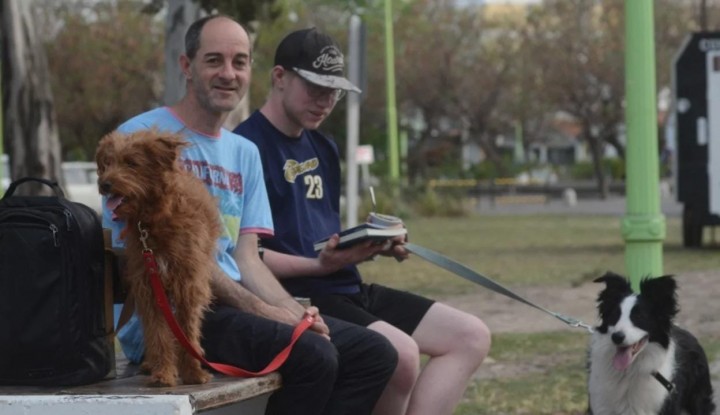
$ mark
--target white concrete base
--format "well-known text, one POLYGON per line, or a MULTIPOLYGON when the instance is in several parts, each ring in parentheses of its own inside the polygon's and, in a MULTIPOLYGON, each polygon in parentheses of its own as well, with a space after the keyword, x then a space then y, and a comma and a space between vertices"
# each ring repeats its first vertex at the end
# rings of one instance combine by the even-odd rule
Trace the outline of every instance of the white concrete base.
POLYGON ((123 395, 22 395, 18 396, 0 395, 0 415, 88 415, 92 414, 111 415, 126 415, 131 414, 154 415, 191 415, 195 412, 188 395, 137 395, 133 396, 123 395))

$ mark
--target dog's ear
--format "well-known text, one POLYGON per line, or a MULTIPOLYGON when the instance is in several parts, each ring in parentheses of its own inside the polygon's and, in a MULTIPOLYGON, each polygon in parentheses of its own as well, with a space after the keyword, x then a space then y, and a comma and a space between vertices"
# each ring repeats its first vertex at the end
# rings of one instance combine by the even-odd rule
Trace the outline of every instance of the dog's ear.
POLYGON ((597 307, 602 323, 597 329, 601 333, 607 333, 608 324, 614 324, 619 316, 616 312, 617 306, 632 290, 629 281, 622 276, 611 272, 607 272, 603 275, 593 281, 597 283, 605 283, 607 287, 598 294, 597 301, 597 307))
POLYGON ((593 282, 598 283, 606 283, 606 290, 620 291, 624 291, 630 288, 630 284, 628 280, 624 277, 618 274, 608 271, 602 276, 594 280, 593 282))
POLYGON ((178 159, 182 150, 190 145, 181 135, 171 133, 154 131, 156 135, 155 139, 156 149, 153 155, 157 163, 169 170, 173 168, 177 159, 178 159))
POLYGON ((657 312, 672 318, 678 313, 677 297, 676 292, 677 284, 672 275, 665 275, 655 278, 644 277, 640 284, 640 292, 641 296, 649 301, 657 312))
POLYGON ((116 131, 108 133, 99 140, 95 155, 95 159, 98 170, 98 174, 101 174, 105 167, 109 164, 107 159, 109 158, 111 153, 110 149, 112 148, 114 140, 118 139, 122 134, 116 131))
POLYGON ((598 303, 608 302, 613 298, 617 298, 625 296, 628 293, 633 292, 629 281, 623 276, 611 272, 607 272, 603 275, 593 281, 597 283, 606 283, 606 288, 599 293, 597 300, 598 303))

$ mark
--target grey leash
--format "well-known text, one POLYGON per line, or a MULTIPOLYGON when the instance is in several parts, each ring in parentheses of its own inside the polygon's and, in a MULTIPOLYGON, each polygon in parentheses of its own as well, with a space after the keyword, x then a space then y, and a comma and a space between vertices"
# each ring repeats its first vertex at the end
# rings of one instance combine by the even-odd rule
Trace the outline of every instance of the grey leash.
POLYGON ((518 295, 494 281, 447 257, 431 250, 412 243, 405 243, 404 246, 406 250, 436 265, 461 277, 491 290, 544 312, 554 317, 572 327, 582 328, 586 329, 589 333, 593 333, 593 327, 577 319, 554 312, 531 302, 518 295))

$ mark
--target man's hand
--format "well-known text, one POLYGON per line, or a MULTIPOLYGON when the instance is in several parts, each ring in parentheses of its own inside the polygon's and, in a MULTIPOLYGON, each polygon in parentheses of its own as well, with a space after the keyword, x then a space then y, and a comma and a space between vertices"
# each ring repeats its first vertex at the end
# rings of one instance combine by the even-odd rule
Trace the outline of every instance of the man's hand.
POLYGON ((299 316, 293 311, 287 308, 283 307, 267 306, 258 314, 266 318, 286 324, 294 327, 298 325, 300 321, 308 315, 312 316, 314 320, 313 324, 308 329, 330 340, 329 329, 320 315, 317 307, 312 306, 305 309, 303 314, 299 316))
POLYGON ((406 235, 401 235, 391 239, 383 246, 383 250, 378 253, 384 256, 393 257, 399 262, 403 261, 409 257, 409 252, 405 249, 404 244, 406 240, 406 235))
MULTIPOLYGON (((393 257, 399 262, 403 261, 409 257, 409 253, 403 246, 408 239, 408 235, 406 234, 394 237, 387 241, 383 246, 383 250, 380 251, 379 254, 384 256, 393 257)), ((404 223, 402 226, 405 227, 404 223)))
POLYGON ((330 340, 330 334, 329 329, 322 318, 317 307, 312 306, 305 309, 305 314, 312 316, 314 319, 314 323, 308 329, 330 340))
POLYGON ((336 249, 339 242, 339 236, 335 234, 329 238, 327 243, 319 255, 318 259, 321 269, 326 273, 330 273, 338 270, 348 265, 360 263, 373 257, 379 253, 384 249, 384 245, 379 245, 370 241, 363 242, 341 249, 336 249))

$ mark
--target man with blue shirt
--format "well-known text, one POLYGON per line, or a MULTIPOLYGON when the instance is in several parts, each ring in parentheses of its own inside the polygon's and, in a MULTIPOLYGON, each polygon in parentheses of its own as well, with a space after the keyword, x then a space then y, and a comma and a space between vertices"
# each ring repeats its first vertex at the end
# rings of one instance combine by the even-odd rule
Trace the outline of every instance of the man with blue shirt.
POLYGON ((491 335, 484 323, 476 317, 441 303, 410 293, 375 284, 364 284, 356 264, 380 253, 403 259, 408 256, 401 239, 386 249, 369 241, 343 249, 337 249, 340 220, 339 208, 341 176, 339 154, 335 143, 317 130, 346 91, 361 92, 344 77, 344 57, 335 41, 315 28, 293 31, 283 39, 277 48, 271 75, 271 91, 265 104, 234 130, 257 144, 261 154, 267 190, 277 231, 274 237, 262 240, 265 251, 264 261, 291 294, 306 297, 325 314, 367 327, 388 338, 399 353, 398 367, 374 410, 374 415, 447 415, 452 414, 473 375, 489 351, 491 335), (314 242, 330 236, 330 240, 321 252, 315 253, 314 242), (420 353, 430 358, 420 371, 420 353))
MULTIPOLYGON (((139 115, 122 124, 117 130, 126 133, 152 128, 182 133, 191 144, 180 157, 183 165, 201 179, 219 203, 223 229, 217 260, 223 273, 213 277, 212 287, 215 300, 203 321, 202 344, 208 360, 234 365, 253 371, 261 370, 289 341, 293 330, 305 313, 313 314, 316 323, 299 338, 286 362, 279 370, 283 380, 282 388, 270 396, 266 414, 370 414, 397 363, 397 355, 387 340, 370 330, 335 319, 321 317, 315 307, 305 308, 293 299, 280 285, 261 260, 258 253, 258 235, 272 235, 274 231, 257 147, 246 139, 222 128, 223 122, 245 94, 250 80, 252 56, 248 34, 241 25, 229 17, 215 15, 198 20, 190 26, 185 38, 185 53, 179 60, 187 85, 186 95, 176 105, 155 109, 139 115)), ((134 316, 118 333, 124 352, 132 362, 141 362, 144 349, 140 321, 134 316)), ((113 245, 123 247, 120 231, 126 224, 113 221, 108 208, 103 209, 103 224, 113 230, 113 245)))

